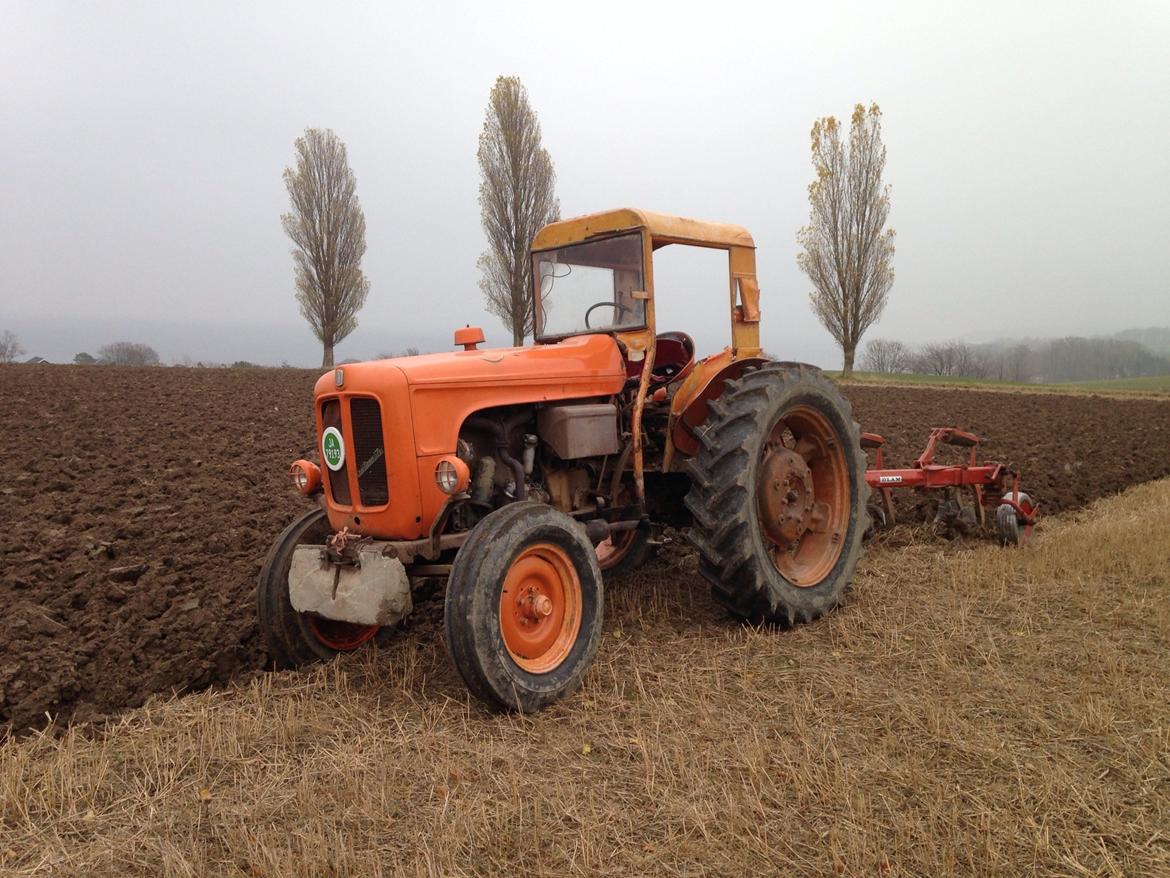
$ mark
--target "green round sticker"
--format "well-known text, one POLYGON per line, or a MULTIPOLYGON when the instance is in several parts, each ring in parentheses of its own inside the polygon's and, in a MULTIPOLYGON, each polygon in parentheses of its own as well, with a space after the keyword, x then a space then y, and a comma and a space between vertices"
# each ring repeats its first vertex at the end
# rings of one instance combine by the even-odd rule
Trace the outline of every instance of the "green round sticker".
POLYGON ((328 427, 323 431, 322 440, 322 452, 324 461, 330 470, 337 471, 341 469, 345 461, 345 453, 343 440, 340 431, 335 427, 328 427))

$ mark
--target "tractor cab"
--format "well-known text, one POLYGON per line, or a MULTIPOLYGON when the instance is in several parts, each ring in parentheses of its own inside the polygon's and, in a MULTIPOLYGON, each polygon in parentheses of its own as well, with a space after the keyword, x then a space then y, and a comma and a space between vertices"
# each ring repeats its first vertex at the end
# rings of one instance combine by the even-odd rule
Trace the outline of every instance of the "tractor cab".
POLYGON ((544 228, 534 239, 531 256, 537 344, 553 343, 571 335, 602 332, 612 334, 621 346, 630 378, 636 381, 648 370, 647 385, 651 392, 681 382, 694 370, 696 353, 694 340, 685 331, 659 331, 655 323, 653 253, 666 245, 689 245, 728 251, 728 290, 733 358, 752 357, 759 355, 758 323, 759 315, 753 239, 741 226, 675 217, 642 210, 623 209, 560 221, 544 228))
MULTIPOLYGON (((763 363, 759 339, 759 295, 753 238, 745 228, 732 224, 711 222, 628 208, 563 220, 548 225, 535 236, 531 250, 536 344, 549 344, 577 334, 608 333, 618 342, 630 381, 636 384, 635 422, 639 433, 644 406, 668 409, 667 437, 661 469, 682 466, 677 452, 692 456, 698 449, 693 429, 707 417, 706 401, 720 392, 724 383, 763 363), (727 293, 731 345, 698 361, 694 342, 687 333, 674 330, 659 332, 655 318, 654 252, 671 245, 695 246, 728 252, 727 293)), ((642 448, 636 440, 632 461, 641 501, 642 448)))

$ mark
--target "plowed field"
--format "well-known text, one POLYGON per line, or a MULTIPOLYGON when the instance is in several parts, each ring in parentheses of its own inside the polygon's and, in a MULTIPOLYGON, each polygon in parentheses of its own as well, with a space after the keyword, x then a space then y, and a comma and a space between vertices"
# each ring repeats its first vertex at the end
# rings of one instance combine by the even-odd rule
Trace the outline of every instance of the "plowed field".
MULTIPOLYGON (((311 394, 316 373, 292 370, 225 370, 7 366, 0 369, 0 425, 8 439, 8 451, 0 460, 0 596, 0 724, 22 729, 55 719, 88 719, 142 703, 150 694, 203 688, 261 669, 266 661, 256 632, 253 593, 256 573, 272 538, 302 509, 284 475, 290 460, 312 454, 311 394)), ((1126 486, 1170 474, 1170 403, 1149 400, 906 388, 850 386, 846 392, 864 429, 886 435, 889 463, 906 465, 919 452, 931 425, 955 425, 987 436, 987 456, 1020 466, 1030 491, 1049 513, 1072 509, 1126 486)))

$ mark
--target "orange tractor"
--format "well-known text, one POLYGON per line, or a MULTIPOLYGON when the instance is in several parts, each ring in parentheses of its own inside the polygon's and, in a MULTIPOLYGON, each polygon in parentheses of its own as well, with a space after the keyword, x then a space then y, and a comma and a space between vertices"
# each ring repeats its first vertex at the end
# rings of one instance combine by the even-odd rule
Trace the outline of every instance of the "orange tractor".
POLYGON ((288 668, 356 649, 410 614, 420 585, 445 578, 445 630, 452 661, 472 693, 493 708, 532 711, 577 687, 600 643, 604 581, 637 567, 653 552, 660 524, 686 525, 715 599, 743 620, 789 625, 816 619, 841 601, 855 569, 868 523, 865 457, 849 405, 815 367, 766 359, 759 344, 760 309, 753 239, 742 227, 623 209, 556 222, 539 231, 531 246, 536 322, 534 346, 486 350, 478 327, 455 331, 456 351, 346 365, 323 375, 314 392, 320 465, 301 459, 291 467, 295 487, 318 505, 279 535, 259 574, 259 623, 274 662, 288 668), (654 252, 671 244, 726 250, 731 345, 699 360, 685 332, 659 332, 655 322, 654 252))

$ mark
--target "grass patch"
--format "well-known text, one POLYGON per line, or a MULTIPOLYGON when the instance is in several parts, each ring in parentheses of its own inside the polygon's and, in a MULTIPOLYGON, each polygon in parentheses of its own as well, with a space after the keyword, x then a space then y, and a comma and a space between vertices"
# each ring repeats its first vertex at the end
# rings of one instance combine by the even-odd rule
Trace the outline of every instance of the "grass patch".
POLYGON ((900 548, 872 546, 848 604, 822 621, 787 632, 742 628, 715 610, 695 574, 693 553, 672 549, 642 574, 610 589, 602 650, 580 693, 534 717, 490 715, 469 701, 447 661, 435 603, 392 645, 300 674, 263 675, 229 689, 153 702, 106 725, 7 741, 0 748, 0 872, 6 875, 173 875, 206 876, 782 874, 822 875, 1170 874, 1170 599, 1170 479, 1134 488, 1064 521, 1051 519, 1023 552, 926 540, 900 548))
POLYGON ((1170 375, 1164 376, 1153 376, 1125 379, 1118 379, 1088 382, 1082 382, 1076 385, 1081 389, 1090 390, 1104 390, 1156 394, 1170 394, 1170 375))
MULTIPOLYGON (((1086 382, 1042 383, 1014 382, 991 379, 902 373, 894 374, 861 372, 855 371, 846 383, 873 385, 944 387, 998 390, 1047 394, 1051 393, 1062 394, 1106 393, 1112 395, 1159 396, 1170 395, 1170 375, 1086 382)), ((839 370, 825 373, 838 381, 842 381, 842 374, 839 370)))

